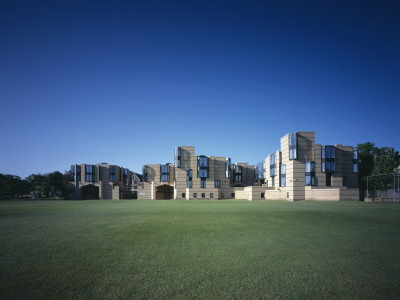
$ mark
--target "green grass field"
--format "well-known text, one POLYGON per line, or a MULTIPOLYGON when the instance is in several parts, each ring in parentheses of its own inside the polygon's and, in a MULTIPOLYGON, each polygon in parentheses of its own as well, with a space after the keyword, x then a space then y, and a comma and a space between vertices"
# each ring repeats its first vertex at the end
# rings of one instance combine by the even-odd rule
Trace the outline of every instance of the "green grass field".
POLYGON ((213 299, 268 298, 275 299, 308 298, 387 299, 400 297, 400 207, 396 205, 358 202, 297 202, 269 201, 251 202, 243 200, 207 201, 154 201, 150 200, 102 201, 0 201, 0 258, 1 262, 0 299, 57 299, 102 298, 107 299, 188 298, 213 299))

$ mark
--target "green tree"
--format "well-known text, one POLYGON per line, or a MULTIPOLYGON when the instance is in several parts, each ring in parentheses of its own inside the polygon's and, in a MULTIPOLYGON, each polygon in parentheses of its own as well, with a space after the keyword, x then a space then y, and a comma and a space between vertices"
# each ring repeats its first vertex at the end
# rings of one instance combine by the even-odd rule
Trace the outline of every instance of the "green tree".
MULTIPOLYGON (((399 152, 389 147, 383 147, 379 148, 373 143, 368 142, 358 145, 359 159, 359 186, 361 190, 367 190, 367 176, 386 174, 391 174, 398 165, 400 159, 399 152)), ((389 175, 390 176, 370 177, 368 184, 369 189, 382 190, 393 188, 393 177, 389 175)))
POLYGON ((38 196, 39 197, 44 195, 44 183, 46 176, 47 175, 37 174, 32 174, 25 178, 30 183, 32 187, 35 192, 36 196, 38 196))
POLYGON ((32 187, 28 181, 27 180, 23 180, 18 176, 7 174, 0 174, 0 193, 1 197, 10 197, 17 198, 24 194, 28 194, 30 191, 32 187))
POLYGON ((64 175, 58 171, 57 171, 50 173, 45 176, 44 185, 45 193, 49 196, 53 198, 54 197, 58 197, 64 195, 66 191, 65 181, 64 180, 64 175))
POLYGON ((366 180, 367 176, 371 175, 374 169, 374 158, 375 144, 370 142, 367 142, 362 144, 358 144, 358 149, 359 165, 358 174, 359 188, 362 190, 366 190, 367 186, 367 182, 366 180))

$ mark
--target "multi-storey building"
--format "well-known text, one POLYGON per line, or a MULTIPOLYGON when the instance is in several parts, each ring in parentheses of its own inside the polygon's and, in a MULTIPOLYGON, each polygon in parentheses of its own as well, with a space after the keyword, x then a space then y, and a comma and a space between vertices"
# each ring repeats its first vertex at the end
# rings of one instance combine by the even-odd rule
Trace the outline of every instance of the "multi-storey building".
POLYGON ((359 200, 358 177, 358 156, 357 149, 351 146, 335 145, 325 145, 315 144, 315 132, 298 132, 288 134, 281 138, 281 146, 279 150, 271 154, 265 159, 266 189, 262 196, 267 199, 286 199, 291 201, 302 200, 359 200))
POLYGON ((239 163, 232 165, 231 158, 200 155, 196 156, 194 146, 183 146, 175 148, 175 159, 174 164, 156 165, 145 165, 143 168, 143 180, 138 191, 138 199, 214 199, 235 198, 236 191, 242 191, 245 186, 254 184, 255 180, 255 168, 245 163, 239 163))
POLYGON ((263 163, 266 183, 261 186, 255 186, 255 168, 245 163, 231 164, 231 158, 199 155, 195 156, 194 146, 182 146, 175 149, 175 164, 157 165, 147 165, 143 167, 143 180, 138 191, 138 198, 143 199, 215 199, 234 198, 238 199, 259 200, 263 199, 296 201, 297 200, 359 200, 358 177, 358 156, 357 149, 351 146, 315 144, 315 132, 298 132, 288 134, 281 138, 280 150, 268 156, 263 163))
POLYGON ((135 192, 137 192, 140 181, 139 177, 128 169, 114 165, 110 165, 106 163, 92 165, 90 164, 71 165, 69 188, 71 199, 130 199, 134 197, 135 192))

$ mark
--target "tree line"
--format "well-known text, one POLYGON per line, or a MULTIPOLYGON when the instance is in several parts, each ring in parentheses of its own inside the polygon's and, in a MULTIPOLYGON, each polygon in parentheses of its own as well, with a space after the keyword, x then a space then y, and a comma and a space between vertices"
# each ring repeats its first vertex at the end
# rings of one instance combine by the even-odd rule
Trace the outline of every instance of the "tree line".
MULTIPOLYGON (((399 152, 390 147, 376 147, 374 143, 369 142, 361 144, 358 144, 359 164, 358 181, 360 190, 367 190, 367 176, 385 174, 393 174, 395 170, 400 164, 400 159, 399 152)), ((393 189, 393 175, 387 175, 389 176, 370 177, 368 180, 368 188, 374 190, 384 190, 393 189)), ((397 188, 397 183, 395 181, 396 186, 397 188)))
POLYGON ((58 171, 46 174, 32 174, 24 179, 18 176, 7 174, 0 174, 0 198, 20 198, 31 193, 31 196, 48 198, 65 197, 67 194, 68 188, 69 172, 62 173, 58 171))

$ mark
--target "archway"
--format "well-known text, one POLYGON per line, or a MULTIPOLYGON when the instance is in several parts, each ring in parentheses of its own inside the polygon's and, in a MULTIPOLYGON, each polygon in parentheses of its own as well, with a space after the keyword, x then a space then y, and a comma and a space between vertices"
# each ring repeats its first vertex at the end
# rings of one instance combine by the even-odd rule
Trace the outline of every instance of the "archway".
POLYGON ((174 191, 173 187, 168 185, 162 185, 156 187, 156 200, 160 200, 173 199, 174 191))
POLYGON ((91 185, 87 185, 82 187, 81 188, 81 198, 82 200, 86 200, 99 199, 99 187, 97 186, 91 185))

